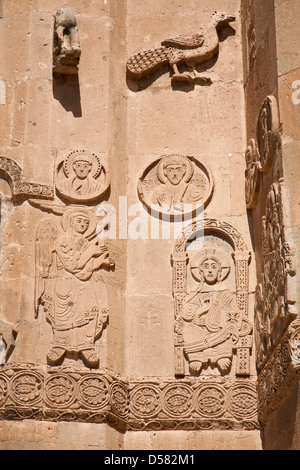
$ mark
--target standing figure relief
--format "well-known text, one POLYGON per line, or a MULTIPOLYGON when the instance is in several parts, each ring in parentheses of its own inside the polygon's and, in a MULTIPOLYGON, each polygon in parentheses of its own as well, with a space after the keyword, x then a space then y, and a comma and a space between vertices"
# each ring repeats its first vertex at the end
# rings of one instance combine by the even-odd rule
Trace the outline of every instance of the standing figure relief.
POLYGON ((168 39, 162 42, 161 47, 154 50, 145 51, 132 56, 127 62, 127 72, 129 77, 135 80, 138 80, 153 73, 162 68, 167 64, 171 67, 173 72, 172 81, 181 81, 191 83, 197 81, 201 81, 211 83, 211 79, 199 74, 196 69, 197 65, 207 62, 218 54, 219 48, 219 39, 218 32, 236 19, 233 15, 221 12, 215 12, 212 17, 206 31, 202 33, 190 34, 168 39), (178 68, 182 65, 186 65, 189 71, 180 72, 178 68))
POLYGON ((37 316, 40 304, 43 305, 47 320, 51 324, 53 332, 53 345, 47 356, 48 362, 52 364, 57 364, 62 360, 67 352, 80 353, 88 366, 95 367, 99 365, 99 357, 95 350, 95 341, 100 335, 107 321, 108 313, 105 287, 99 283, 95 284, 94 273, 102 268, 112 268, 115 264, 110 260, 108 250, 104 243, 97 238, 96 222, 87 208, 83 207, 70 207, 65 210, 61 220, 61 227, 57 227, 51 220, 43 220, 39 226, 36 241, 36 274, 35 307, 37 316))
POLYGON ((238 342, 242 318, 234 295, 221 284, 228 275, 230 270, 230 264, 213 249, 205 249, 202 254, 198 265, 193 268, 193 273, 198 282, 197 288, 189 292, 185 299, 182 311, 184 348, 185 355, 188 360, 191 374, 199 373, 204 365, 217 366, 222 374, 230 371, 232 363, 233 351, 238 342))

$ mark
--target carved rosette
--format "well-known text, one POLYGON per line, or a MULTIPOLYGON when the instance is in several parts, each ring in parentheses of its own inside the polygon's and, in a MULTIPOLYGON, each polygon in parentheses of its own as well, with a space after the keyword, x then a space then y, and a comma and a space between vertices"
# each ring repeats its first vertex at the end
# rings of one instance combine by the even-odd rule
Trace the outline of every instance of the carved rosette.
MULTIPOLYGON (((206 232, 212 232, 220 235, 229 241, 232 247, 234 247, 233 257, 235 264, 235 275, 236 283, 235 287, 236 297, 236 302, 238 310, 237 314, 241 320, 238 337, 235 348, 237 357, 235 375, 240 376, 248 376, 250 373, 250 355, 252 347, 252 327, 249 322, 248 313, 248 298, 249 266, 250 254, 246 247, 242 237, 236 229, 230 224, 224 221, 219 221, 215 219, 207 219, 198 221, 185 229, 182 235, 176 242, 172 256, 173 276, 174 320, 175 369, 175 376, 183 376, 186 374, 185 369, 185 343, 183 335, 183 309, 187 296, 187 266, 190 261, 188 252, 186 250, 187 243, 199 232, 205 235, 206 232)), ((195 350, 194 346, 191 350, 195 350)))
POLYGON ((110 400, 112 411, 123 418, 127 416, 128 412, 129 402, 129 397, 128 386, 125 384, 120 382, 116 382, 112 384, 110 391, 110 400))
POLYGON ((150 380, 125 380, 102 371, 93 372, 70 368, 41 368, 31 365, 21 364, 17 367, 6 365, 0 369, 0 419, 20 420, 27 419, 58 421, 105 423, 123 432, 133 430, 175 430, 180 429, 193 430, 220 429, 224 430, 241 429, 259 429, 257 414, 257 400, 256 383, 250 379, 242 380, 224 379, 220 378, 214 381, 194 379, 180 380, 173 379, 165 380, 154 378, 150 380))
POLYGON ((0 373, 0 419, 41 419, 42 415, 42 409, 44 389, 44 383, 43 372, 32 366, 24 364, 14 368, 3 366, 0 373))
POLYGON ((220 418, 225 413, 227 403, 226 394, 227 391, 225 387, 218 384, 210 384, 201 386, 197 391, 195 398, 195 407, 196 411, 201 417, 206 418, 220 418))

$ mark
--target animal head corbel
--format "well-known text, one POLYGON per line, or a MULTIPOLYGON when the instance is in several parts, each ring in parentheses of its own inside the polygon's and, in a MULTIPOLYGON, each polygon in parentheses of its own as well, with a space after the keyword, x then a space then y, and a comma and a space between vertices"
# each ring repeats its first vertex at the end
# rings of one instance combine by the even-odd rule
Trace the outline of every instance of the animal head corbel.
POLYGON ((226 25, 227 27, 229 23, 236 21, 236 17, 233 15, 228 14, 224 12, 219 12, 215 11, 212 16, 212 19, 215 25, 218 30, 224 28, 226 25))

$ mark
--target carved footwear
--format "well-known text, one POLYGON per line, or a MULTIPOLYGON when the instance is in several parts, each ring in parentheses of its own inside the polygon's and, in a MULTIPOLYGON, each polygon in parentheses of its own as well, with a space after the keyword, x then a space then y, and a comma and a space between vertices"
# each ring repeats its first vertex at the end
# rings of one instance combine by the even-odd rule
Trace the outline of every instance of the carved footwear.
POLYGON ((93 367, 97 367, 99 364, 99 357, 93 349, 86 349, 88 350, 81 351, 82 356, 89 366, 93 367))
POLYGON ((50 364, 55 364, 61 360, 63 358, 65 354, 65 350, 63 348, 55 347, 51 349, 47 355, 47 359, 50 364))
POLYGON ((232 362, 230 358, 222 358, 217 361, 217 364, 221 373, 225 373, 229 371, 231 367, 231 364, 232 362))
POLYGON ((191 362, 189 366, 190 372, 196 374, 194 373, 199 373, 201 371, 202 365, 203 365, 201 361, 194 361, 192 362, 191 362))

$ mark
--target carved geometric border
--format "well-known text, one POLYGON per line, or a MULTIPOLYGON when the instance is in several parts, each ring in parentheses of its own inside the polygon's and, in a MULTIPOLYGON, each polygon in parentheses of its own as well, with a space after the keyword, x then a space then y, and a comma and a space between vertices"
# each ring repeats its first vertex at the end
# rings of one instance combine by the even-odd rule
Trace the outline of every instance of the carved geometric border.
POLYGON ((248 430, 259 429, 257 410, 257 400, 256 381, 249 379, 229 380, 221 378, 213 381, 205 379, 178 380, 172 379, 135 380, 131 382, 105 371, 85 371, 64 367, 52 369, 47 366, 41 367, 25 364, 2 366, 0 370, 0 420, 20 420, 29 419, 55 421, 106 423, 122 432, 142 430, 203 430, 215 429, 232 430, 243 429, 248 430))

